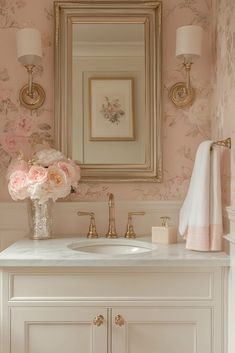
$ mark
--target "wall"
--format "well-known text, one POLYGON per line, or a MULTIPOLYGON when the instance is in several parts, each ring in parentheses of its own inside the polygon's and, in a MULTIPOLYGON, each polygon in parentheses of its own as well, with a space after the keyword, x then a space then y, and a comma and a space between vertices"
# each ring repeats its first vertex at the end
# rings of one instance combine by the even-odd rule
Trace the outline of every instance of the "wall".
POLYGON ((213 135, 216 137, 232 137, 232 151, 224 151, 223 166, 223 188, 224 204, 235 206, 235 149, 234 145, 235 133, 235 121, 234 117, 235 113, 235 32, 235 24, 234 20, 235 14, 235 2, 232 0, 217 0, 215 10, 215 25, 214 30, 215 48, 214 59, 215 57, 214 68, 215 66, 214 75, 215 94, 214 97, 213 130, 213 135))
MULTIPOLYGON (((210 73, 212 61, 211 56, 211 0, 163 0, 163 126, 164 180, 162 184, 133 183, 125 184, 80 184, 78 200, 102 200, 107 198, 106 194, 111 190, 119 199, 128 200, 181 200, 185 194, 191 173, 196 148, 201 141, 210 137, 210 100, 211 94, 210 73), (193 65, 192 79, 197 91, 197 98, 192 107, 182 110, 177 110, 168 99, 168 90, 173 83, 184 78, 181 62, 175 58, 175 29, 184 24, 199 24, 205 29, 204 42, 202 58, 193 65)), ((53 0, 6 0, 0 2, 0 40, 1 44, 0 75, 0 168, 1 175, 0 201, 9 200, 7 186, 4 178, 5 170, 10 158, 18 150, 22 150, 28 155, 32 149, 38 149, 52 142, 53 108, 53 0), (37 71, 35 78, 46 90, 47 99, 43 108, 31 115, 19 106, 18 95, 19 90, 26 81, 26 72, 16 60, 15 37, 16 27, 33 26, 39 29, 42 34, 44 55, 42 65, 37 71)))
POLYGON ((225 151, 223 161, 224 163, 222 171, 223 181, 223 191, 224 203, 232 206, 227 209, 230 222, 229 233, 231 263, 230 265, 229 288, 229 308, 228 312, 229 324, 229 330, 228 351, 232 353, 235 351, 235 339, 234 335, 235 319, 235 307, 234 303, 235 287, 235 219, 234 215, 235 197, 235 149, 234 145, 235 137, 235 82, 235 24, 234 20, 235 16, 235 2, 232 0, 217 0, 215 8, 214 25, 213 34, 214 32, 215 51, 214 56, 215 60, 214 65, 214 80, 215 92, 214 96, 213 131, 213 136, 224 137, 232 137, 232 147, 231 151, 225 151))

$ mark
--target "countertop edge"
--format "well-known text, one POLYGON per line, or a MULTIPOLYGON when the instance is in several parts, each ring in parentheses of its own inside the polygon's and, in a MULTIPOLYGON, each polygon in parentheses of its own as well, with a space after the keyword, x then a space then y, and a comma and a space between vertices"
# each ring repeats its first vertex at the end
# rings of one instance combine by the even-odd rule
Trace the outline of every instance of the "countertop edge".
POLYGON ((102 261, 101 259, 95 260, 86 260, 74 261, 66 260, 62 261, 54 260, 56 261, 50 260, 13 260, 10 259, 6 260, 0 260, 0 268, 21 267, 39 267, 43 268, 54 267, 81 267, 98 268, 96 267, 108 268, 129 267, 127 268, 136 267, 146 267, 144 268, 153 267, 213 267, 230 267, 230 259, 216 260, 179 260, 175 259, 171 260, 162 259, 149 261, 151 260, 119 260, 121 259, 102 261))
MULTIPOLYGON (((13 267, 90 267, 101 267, 105 268, 132 267, 184 267, 188 266, 195 267, 195 266, 202 267, 228 267, 230 264, 230 256, 223 252, 203 252, 187 250, 184 243, 180 243, 168 245, 158 245, 150 251, 136 254, 126 255, 102 255, 94 254, 78 251, 76 248, 77 244, 81 247, 88 242, 81 238, 59 238, 45 241, 34 241, 27 239, 20 240, 9 247, 0 254, 0 268, 13 267)), ((134 241, 134 245, 142 246, 148 244, 148 247, 152 247, 151 237, 144 237, 138 241, 134 241)), ((104 244, 107 244, 105 239, 95 240, 104 244)))

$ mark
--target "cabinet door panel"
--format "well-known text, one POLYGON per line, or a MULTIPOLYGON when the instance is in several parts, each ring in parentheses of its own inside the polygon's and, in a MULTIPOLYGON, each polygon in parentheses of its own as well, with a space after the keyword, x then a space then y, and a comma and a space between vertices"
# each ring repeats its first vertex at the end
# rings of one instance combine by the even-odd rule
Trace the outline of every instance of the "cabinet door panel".
POLYGON ((113 320, 113 339, 112 341, 113 349, 112 353, 190 353, 211 353, 211 310, 207 308, 203 309, 199 308, 181 308, 124 308, 114 309, 112 314, 113 320), (124 319, 124 326, 119 326, 115 324, 115 315, 120 314, 124 319))
POLYGON ((11 309, 11 353, 94 353, 107 352, 107 310, 102 308, 73 308, 69 307, 60 308, 56 307, 50 308, 41 308, 15 308, 11 309), (96 326, 92 323, 95 316, 101 314, 106 318, 102 326, 96 326))

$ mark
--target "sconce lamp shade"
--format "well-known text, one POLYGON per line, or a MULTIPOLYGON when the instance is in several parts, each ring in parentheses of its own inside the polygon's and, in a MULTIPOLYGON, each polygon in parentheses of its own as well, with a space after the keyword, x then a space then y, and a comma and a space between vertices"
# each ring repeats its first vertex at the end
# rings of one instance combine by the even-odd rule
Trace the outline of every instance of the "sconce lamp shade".
POLYGON ((17 31, 16 35, 17 43, 17 57, 20 62, 24 65, 37 65, 40 63, 42 56, 41 34, 37 29, 32 28, 25 28, 17 31))
POLYGON ((199 26, 193 25, 189 25, 187 26, 183 26, 178 28, 176 32, 176 56, 179 57, 184 57, 188 58, 199 57, 201 56, 202 40, 202 35, 203 29, 199 26))

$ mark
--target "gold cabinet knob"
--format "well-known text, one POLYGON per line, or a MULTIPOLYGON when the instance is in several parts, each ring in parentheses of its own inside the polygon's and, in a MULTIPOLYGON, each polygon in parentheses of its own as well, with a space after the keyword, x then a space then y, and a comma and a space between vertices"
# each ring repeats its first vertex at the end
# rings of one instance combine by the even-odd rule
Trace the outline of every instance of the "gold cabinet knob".
POLYGON ((119 314, 117 315, 116 315, 114 320, 116 325, 121 327, 122 326, 124 325, 125 321, 123 317, 119 314))
POLYGON ((94 318, 93 323, 94 325, 99 327, 99 326, 103 325, 104 321, 104 316, 102 315, 98 315, 94 318))

